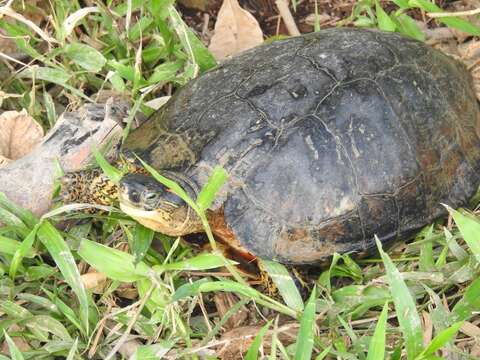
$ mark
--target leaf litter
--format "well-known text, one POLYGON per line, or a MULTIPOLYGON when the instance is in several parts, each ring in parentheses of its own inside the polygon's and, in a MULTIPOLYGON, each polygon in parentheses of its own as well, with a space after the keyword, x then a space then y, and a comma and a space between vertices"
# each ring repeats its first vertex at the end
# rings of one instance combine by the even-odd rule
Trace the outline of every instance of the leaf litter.
POLYGON ((214 55, 217 60, 221 60, 259 45, 263 43, 263 34, 258 22, 249 12, 241 8, 237 0, 224 0, 218 14, 213 37, 208 48, 214 55))
POLYGON ((0 167, 5 165, 14 160, 16 160, 30 153, 34 147, 40 143, 43 138, 44 134, 43 128, 32 117, 28 115, 26 110, 19 111, 9 111, 3 112, 0 116, 0 167))

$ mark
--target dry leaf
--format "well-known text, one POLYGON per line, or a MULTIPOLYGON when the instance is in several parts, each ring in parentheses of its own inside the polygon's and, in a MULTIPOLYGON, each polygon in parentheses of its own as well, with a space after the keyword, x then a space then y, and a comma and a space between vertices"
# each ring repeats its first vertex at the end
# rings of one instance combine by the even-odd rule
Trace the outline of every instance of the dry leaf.
POLYGON ((217 355, 220 359, 225 360, 232 360, 244 358, 241 355, 246 352, 253 341, 261 326, 249 326, 239 327, 235 329, 231 330, 221 336, 221 342, 225 342, 222 348, 217 351, 217 355))
POLYGON ((71 34, 77 23, 90 13, 95 13, 100 12, 99 8, 95 6, 91 6, 93 7, 85 7, 71 14, 64 20, 63 25, 63 29, 65 37, 67 37, 71 34))
POLYGON ((318 18, 319 23, 322 24, 326 23, 332 20, 333 19, 338 19, 337 17, 333 18, 332 17, 331 15, 327 14, 317 14, 319 15, 314 14, 310 14, 306 16, 303 21, 307 24, 313 27, 318 18))
POLYGON ((431 319, 431 317, 429 313, 425 311, 422 312, 423 326, 423 340, 424 346, 426 346, 431 342, 433 334, 433 323, 431 319))
POLYGON ((163 97, 159 97, 146 102, 143 104, 155 110, 157 110, 161 108, 162 106, 166 104, 171 97, 172 96, 161 96, 163 97))
POLYGON ((462 326, 460 330, 464 334, 474 338, 479 338, 480 340, 480 328, 471 322, 465 321, 462 326))
POLYGON ((263 42, 263 33, 256 19, 247 11, 241 8, 237 0, 224 0, 218 14, 213 36, 209 48, 217 60, 223 59, 227 57, 241 52, 259 45, 263 42))
POLYGON ((91 290, 94 293, 99 294, 103 294, 107 286, 107 278, 105 274, 97 272, 93 269, 92 271, 81 275, 81 280, 84 286, 87 290, 91 290))
POLYGON ((40 143, 44 135, 42 127, 31 117, 27 113, 24 109, 20 112, 14 111, 9 111, 5 112, 0 115, 0 166, 1 166, 10 160, 16 160, 28 154, 36 145, 40 143))
POLYGON ((138 298, 138 291, 135 286, 131 283, 121 283, 116 290, 115 293, 117 296, 128 299, 133 300, 138 298))
POLYGON ((17 51, 17 47, 14 41, 6 36, 5 37, 4 31, 0 30, 0 52, 4 54, 12 54, 16 52, 17 51))
MULTIPOLYGON (((18 333, 20 334, 25 331, 25 329, 16 324, 12 324, 14 325, 9 326, 7 330, 7 331, 11 336, 12 340, 20 351, 25 352, 32 350, 32 349, 28 342, 21 337, 13 336, 12 337, 12 333, 18 333)), ((9 355, 10 353, 8 345, 6 341, 5 341, 1 344, 0 349, 0 354, 9 355)))
POLYGON ((136 339, 132 339, 125 342, 121 345, 119 349, 119 353, 125 358, 131 359, 135 354, 136 350, 143 344, 138 340, 136 339))
MULTIPOLYGON (((230 308, 234 306, 238 301, 235 295, 230 293, 219 292, 214 295, 214 302, 216 306, 220 318, 223 318, 230 308)), ((248 310, 243 306, 238 312, 234 314, 225 322, 224 327, 227 331, 240 327, 245 322, 248 317, 248 310)))

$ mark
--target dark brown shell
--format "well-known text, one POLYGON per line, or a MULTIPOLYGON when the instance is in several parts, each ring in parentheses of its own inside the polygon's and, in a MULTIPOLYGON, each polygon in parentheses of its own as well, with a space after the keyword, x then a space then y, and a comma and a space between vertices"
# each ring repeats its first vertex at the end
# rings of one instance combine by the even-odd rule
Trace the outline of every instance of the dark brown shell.
POLYGON ((180 91, 150 122, 133 133, 126 145, 159 168, 179 170, 189 175, 202 186, 213 166, 222 165, 230 174, 229 184, 216 206, 224 205, 226 222, 244 246, 257 255, 290 263, 313 263, 336 252, 362 251, 372 247, 375 233, 384 242, 406 237, 446 213, 441 202, 456 207, 466 204, 480 183, 480 144, 478 133, 479 112, 469 73, 459 62, 423 44, 392 33, 351 29, 330 29, 260 47, 234 58, 202 76, 180 91))

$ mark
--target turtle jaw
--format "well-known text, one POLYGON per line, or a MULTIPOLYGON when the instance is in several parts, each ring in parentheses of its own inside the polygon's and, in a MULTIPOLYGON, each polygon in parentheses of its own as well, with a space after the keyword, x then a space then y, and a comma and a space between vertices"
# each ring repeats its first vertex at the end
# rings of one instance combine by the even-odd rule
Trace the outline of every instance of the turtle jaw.
POLYGON ((146 227, 166 235, 173 236, 182 236, 187 234, 190 232, 185 230, 189 226, 183 226, 183 224, 179 224, 171 219, 171 215, 161 210, 145 210, 128 203, 128 201, 123 201, 120 195, 120 207, 122 211, 146 227))

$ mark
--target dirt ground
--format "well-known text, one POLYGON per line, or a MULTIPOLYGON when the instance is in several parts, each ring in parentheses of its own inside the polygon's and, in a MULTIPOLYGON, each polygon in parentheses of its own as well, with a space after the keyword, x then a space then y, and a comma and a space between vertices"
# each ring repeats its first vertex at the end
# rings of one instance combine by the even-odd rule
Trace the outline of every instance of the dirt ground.
MULTIPOLYGON (((315 7, 317 4, 320 23, 321 27, 326 28, 335 26, 341 21, 347 20, 352 13, 352 8, 360 2, 356 0, 330 0, 326 1, 312 0, 297 0, 295 9, 290 1, 290 8, 296 23, 301 33, 307 33, 314 31, 315 7)), ((222 0, 178 0, 179 7, 185 19, 190 26, 198 31, 203 37, 208 39, 208 34, 213 31, 218 11, 222 3, 222 0)), ((240 5, 254 16, 259 23, 265 36, 267 37, 278 35, 288 35, 288 32, 279 14, 274 0, 239 0, 240 5)), ((451 1, 444 0, 440 1, 435 1, 437 5, 445 9, 454 8, 460 4, 469 1, 451 1)), ((425 21, 425 18, 419 10, 409 11, 408 14, 420 21, 425 21)), ((382 7, 388 12, 396 8, 391 1, 381 1, 382 7)), ((427 27, 436 27, 435 22, 429 21, 427 27)))

